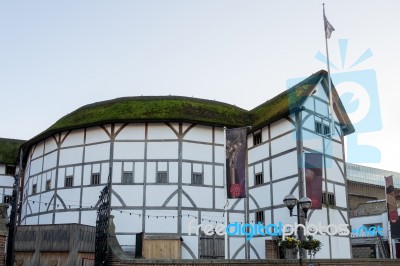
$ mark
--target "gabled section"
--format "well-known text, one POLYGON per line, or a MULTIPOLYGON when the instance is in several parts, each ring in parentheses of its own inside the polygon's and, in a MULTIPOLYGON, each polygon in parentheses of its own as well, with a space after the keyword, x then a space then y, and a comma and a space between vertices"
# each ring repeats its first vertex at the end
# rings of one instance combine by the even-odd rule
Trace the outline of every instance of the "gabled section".
MULTIPOLYGON (((328 95, 328 75, 325 70, 321 70, 287 90, 250 111, 253 116, 253 130, 256 130, 264 126, 300 110, 309 96, 312 95, 317 85, 321 83, 327 95, 328 95)), ((332 88, 332 94, 334 111, 340 122, 345 136, 354 132, 354 128, 348 116, 336 90, 333 84, 331 84, 332 88)))

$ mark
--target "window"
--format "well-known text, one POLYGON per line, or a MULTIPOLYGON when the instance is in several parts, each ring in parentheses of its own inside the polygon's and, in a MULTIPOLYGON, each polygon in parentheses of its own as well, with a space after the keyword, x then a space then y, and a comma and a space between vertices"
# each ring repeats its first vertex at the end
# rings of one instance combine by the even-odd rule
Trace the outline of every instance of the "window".
POLYGON ((203 174, 201 173, 194 173, 193 172, 192 177, 191 183, 193 184, 197 184, 199 185, 203 184, 203 174))
POLYGON ((161 172, 157 172, 157 178, 156 182, 159 183, 167 183, 168 181, 168 176, 166 171, 161 171, 163 172, 159 171, 161 172))
POLYGON ((122 183, 126 184, 130 184, 133 183, 133 172, 123 172, 122 175, 122 183))
POLYGON ((14 175, 16 170, 16 166, 12 165, 7 165, 6 168, 6 175, 14 175))
POLYGON ((326 193, 327 192, 323 192, 322 197, 322 204, 333 206, 337 205, 335 203, 335 194, 330 192, 326 193), (327 199, 327 203, 326 201, 327 199))
POLYGON ((32 195, 36 194, 37 192, 37 184, 33 184, 32 187, 32 195))
POLYGON ((257 173, 255 176, 255 185, 258 185, 264 183, 263 177, 263 173, 257 173))
POLYGON ((91 182, 92 185, 95 185, 100 184, 100 173, 92 173, 91 182))
POLYGON ((51 180, 47 180, 46 183, 46 191, 49 191, 51 188, 51 180))
POLYGON ((261 222, 259 223, 264 224, 265 220, 264 219, 264 211, 259 211, 255 213, 255 223, 261 222))
POLYGON ((8 195, 4 195, 3 198, 3 203, 11 203, 12 196, 8 195))
POLYGON ((65 187, 72 187, 73 185, 73 176, 67 176, 65 179, 65 187))
POLYGON ((329 136, 330 134, 330 127, 327 125, 325 125, 323 126, 324 130, 324 135, 329 136))
POLYGON ((262 141, 262 137, 261 130, 254 132, 253 135, 253 142, 254 146, 260 144, 262 141))
POLYGON ((321 134, 322 134, 322 124, 319 122, 315 122, 315 129, 316 133, 321 134))

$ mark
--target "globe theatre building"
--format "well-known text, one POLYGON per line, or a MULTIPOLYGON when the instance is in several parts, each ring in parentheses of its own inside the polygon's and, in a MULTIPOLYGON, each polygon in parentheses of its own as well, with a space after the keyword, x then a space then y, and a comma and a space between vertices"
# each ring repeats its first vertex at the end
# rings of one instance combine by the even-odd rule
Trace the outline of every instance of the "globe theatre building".
MULTIPOLYGON (((86 105, 63 117, 47 130, 25 143, 22 147, 24 166, 21 225, 58 224, 73 223, 95 225, 100 192, 110 177, 112 186, 111 206, 118 240, 122 246, 135 246, 135 234, 142 232, 151 235, 176 236, 182 238, 181 257, 186 259, 211 258, 202 247, 203 235, 188 232, 190 225, 226 223, 294 223, 297 219, 290 216, 282 201, 286 194, 293 194, 299 198, 305 196, 304 175, 304 153, 315 152, 323 154, 324 164, 322 189, 325 197, 333 200, 323 200, 323 208, 309 211, 309 222, 331 224, 348 223, 345 159, 344 152, 344 136, 352 133, 354 129, 335 90, 333 88, 334 110, 334 135, 329 134, 329 101, 326 71, 319 71, 295 86, 250 111, 224 103, 193 98, 172 96, 122 98, 86 105), (246 198, 227 199, 225 184, 225 128, 247 127, 247 165, 246 198)), ((222 238, 214 248, 219 250, 215 258, 244 259, 261 259, 270 257, 266 248, 272 241, 272 236, 254 236, 249 242, 241 235, 222 238)), ((317 235, 324 245, 317 258, 351 258, 349 236, 327 236, 317 235)))

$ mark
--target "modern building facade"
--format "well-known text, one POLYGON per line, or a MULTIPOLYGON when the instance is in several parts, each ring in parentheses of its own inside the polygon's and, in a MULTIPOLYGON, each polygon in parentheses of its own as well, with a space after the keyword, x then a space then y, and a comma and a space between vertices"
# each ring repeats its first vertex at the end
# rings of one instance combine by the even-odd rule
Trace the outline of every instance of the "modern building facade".
MULTIPOLYGON (((250 111, 220 102, 175 96, 121 98, 84 106, 62 118, 47 130, 25 143, 22 148, 24 166, 21 225, 59 224, 72 223, 95 225, 100 192, 110 179, 112 186, 112 210, 118 241, 124 246, 135 246, 135 234, 142 232, 149 235, 178 236, 183 239, 181 254, 182 258, 191 259, 203 258, 256 259, 272 257, 266 252, 267 246, 273 244, 274 237, 258 235, 247 241, 243 235, 215 238, 217 243, 212 254, 201 246, 206 238, 203 231, 196 235, 195 228, 201 224, 262 223, 296 223, 295 217, 291 217, 283 202, 284 195, 293 194, 299 198, 306 196, 304 165, 304 153, 318 153, 323 157, 322 208, 310 210, 308 217, 309 223, 337 224, 349 223, 346 184, 346 166, 344 152, 344 136, 353 133, 354 129, 333 86, 333 125, 329 113, 328 80, 326 71, 319 71, 295 86, 250 111), (247 181, 245 198, 227 198, 225 182, 225 129, 247 127, 247 181)), ((316 235, 325 244, 316 257, 323 258, 351 258, 350 237, 336 234, 331 236, 316 235)))

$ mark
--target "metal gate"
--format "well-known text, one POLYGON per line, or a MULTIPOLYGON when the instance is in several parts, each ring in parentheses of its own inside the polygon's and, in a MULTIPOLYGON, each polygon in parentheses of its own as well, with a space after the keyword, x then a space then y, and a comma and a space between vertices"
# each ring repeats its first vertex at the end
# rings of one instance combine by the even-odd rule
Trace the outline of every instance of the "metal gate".
POLYGON ((100 197, 100 203, 97 211, 96 228, 95 251, 95 266, 107 265, 106 264, 108 249, 108 233, 110 210, 110 199, 111 195, 110 180, 110 175, 108 183, 101 192, 100 197))

